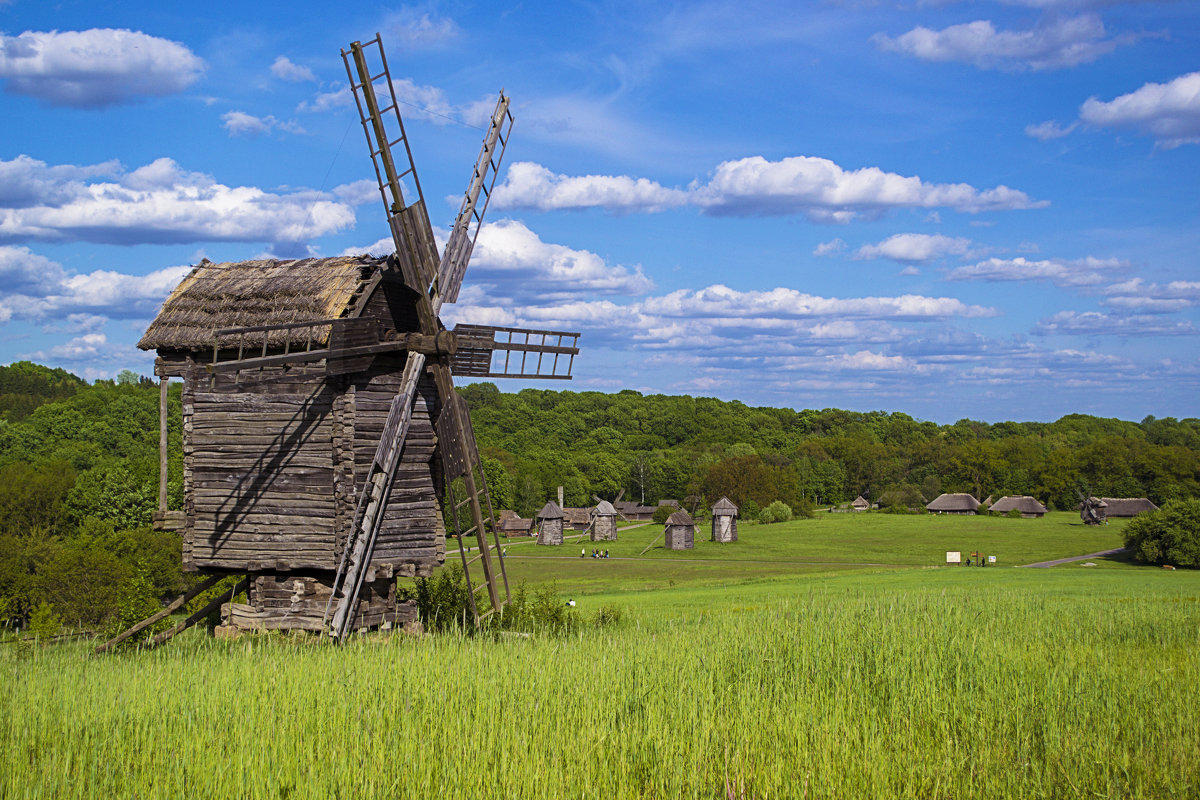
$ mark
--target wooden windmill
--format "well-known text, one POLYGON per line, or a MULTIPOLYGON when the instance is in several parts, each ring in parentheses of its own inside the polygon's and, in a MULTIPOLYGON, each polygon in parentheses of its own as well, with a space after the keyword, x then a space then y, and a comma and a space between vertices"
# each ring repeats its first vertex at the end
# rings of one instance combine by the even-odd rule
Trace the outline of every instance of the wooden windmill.
MULTIPOLYGON (((493 513, 466 405, 455 392, 452 376, 570 379, 579 333, 468 325, 446 330, 438 316, 443 304, 456 301, 512 126, 508 97, 501 93, 444 252, 438 252, 379 35, 342 52, 395 245, 394 255, 212 264, 202 261, 168 299, 138 346, 157 350, 156 374, 166 379, 183 377, 184 511, 166 512, 166 491, 160 487, 159 526, 183 531, 185 570, 247 575, 248 603, 227 606, 227 622, 239 627, 323 629, 340 641, 352 630, 406 619, 415 612, 396 603, 393 575, 427 575, 444 560, 446 533, 441 510, 446 499, 476 621, 503 607, 510 597, 493 513), (485 588, 490 607, 476 597, 485 588), (405 183, 416 191, 406 199, 405 183)), ((160 450, 165 472, 166 434, 160 450)))

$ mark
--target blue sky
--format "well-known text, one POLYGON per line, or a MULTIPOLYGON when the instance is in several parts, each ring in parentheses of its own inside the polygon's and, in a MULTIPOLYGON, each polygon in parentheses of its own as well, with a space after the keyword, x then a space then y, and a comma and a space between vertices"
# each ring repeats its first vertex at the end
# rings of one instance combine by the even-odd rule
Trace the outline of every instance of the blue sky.
POLYGON ((97 379, 128 368, 149 374, 153 358, 133 346, 165 296, 196 261, 339 254, 387 247, 384 217, 339 51, 381 31, 434 225, 443 232, 453 220, 498 89, 511 94, 516 123, 491 209, 451 320, 579 330, 583 335, 572 388, 713 395, 757 405, 903 411, 922 419, 1049 420, 1073 411, 1125 418, 1196 415, 1200 373, 1200 16, 1194 3, 1055 0, 668 4, 617 2, 371 4, 0 2, 0 362, 30 358, 97 379))

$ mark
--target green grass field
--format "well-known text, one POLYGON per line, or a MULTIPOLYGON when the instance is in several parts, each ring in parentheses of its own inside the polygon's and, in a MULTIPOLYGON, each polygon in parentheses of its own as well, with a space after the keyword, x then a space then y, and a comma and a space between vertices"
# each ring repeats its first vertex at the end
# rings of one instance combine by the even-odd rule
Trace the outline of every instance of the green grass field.
POLYGON ((542 554, 555 549, 512 544, 509 568, 579 596, 575 612, 587 621, 604 604, 625 609, 620 625, 527 637, 361 637, 340 650, 309 636, 266 635, 217 642, 192 631, 160 650, 93 658, 85 645, 5 645, 0 651, 0 797, 547 797, 1126 798, 1196 797, 1200 786, 1200 573, 1142 568, 934 568, 948 549, 992 548, 1009 564, 1091 552, 1120 544, 1115 529, 1073 529, 1065 516, 1040 521, 868 516, 745 529, 737 546, 700 542, 692 554, 638 553, 652 537, 650 527, 624 534, 607 562, 542 554), (820 563, 886 552, 861 562, 910 565, 858 567, 820 563))

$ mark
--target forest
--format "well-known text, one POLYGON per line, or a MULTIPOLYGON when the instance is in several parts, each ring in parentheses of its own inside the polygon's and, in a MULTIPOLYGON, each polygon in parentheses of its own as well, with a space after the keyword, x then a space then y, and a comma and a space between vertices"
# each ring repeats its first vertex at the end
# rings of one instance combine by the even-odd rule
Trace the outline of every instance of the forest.
MULTIPOLYGON (((860 494, 884 507, 919 507, 942 492, 1033 495, 1052 509, 1074 508, 1080 491, 1105 496, 1147 496, 1155 502, 1200 496, 1200 420, 1147 417, 1139 422, 1071 414, 1053 422, 984 422, 966 419, 944 426, 899 413, 757 407, 703 397, 537 390, 503 393, 492 383, 475 383, 459 389, 468 402, 495 505, 530 516, 563 485, 567 505, 589 505, 593 494, 612 499, 623 489, 625 498, 650 503, 669 498, 711 502, 725 494, 741 507, 744 518, 777 499, 798 510, 847 502, 860 494)), ((0 620, 50 616, 72 626, 97 626, 135 615, 155 598, 178 593, 184 584, 178 536, 148 527, 157 501, 158 388, 156 381, 129 371, 91 384, 65 371, 20 361, 0 368, 0 620)), ((171 389, 169 496, 173 509, 182 505, 179 384, 171 389)))

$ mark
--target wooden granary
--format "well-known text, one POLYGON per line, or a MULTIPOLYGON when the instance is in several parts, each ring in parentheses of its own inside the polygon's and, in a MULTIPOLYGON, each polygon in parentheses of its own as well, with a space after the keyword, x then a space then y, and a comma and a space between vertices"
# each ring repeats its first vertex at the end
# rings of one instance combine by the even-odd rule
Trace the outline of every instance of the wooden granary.
POLYGON ((695 525, 693 518, 683 509, 670 515, 665 524, 665 547, 669 550, 675 550, 694 549, 695 525))
POLYGON ((989 510, 991 514, 1004 515, 1014 510, 1018 512, 1022 518, 1041 518, 1048 512, 1045 506, 1031 496, 1004 496, 991 505, 989 510))
POLYGON ((712 541, 727 543, 737 541, 737 520, 738 508, 731 500, 724 496, 711 507, 712 523, 712 541))
POLYGON ((563 544, 563 512, 559 505, 552 500, 547 502, 537 515, 537 544, 557 546, 563 544))
POLYGON ((461 324, 448 331, 438 317, 444 303, 456 302, 512 123, 508 98, 501 93, 444 251, 436 244, 379 37, 364 45, 356 42, 343 55, 394 242, 394 255, 200 263, 170 295, 138 346, 158 351, 154 370, 163 380, 161 459, 166 470, 166 381, 183 379, 184 509, 167 513, 165 485, 160 485, 159 526, 181 530, 185 570, 246 576, 247 603, 226 605, 226 623, 240 627, 326 630, 340 641, 351 630, 405 620, 413 611, 397 603, 393 576, 427 575, 445 559, 448 523, 466 575, 469 605, 477 621, 509 601, 495 519, 465 403, 454 390, 453 376, 568 379, 579 334, 461 324))
POLYGON ((611 502, 601 499, 593 509, 591 513, 590 537, 592 541, 617 541, 617 511, 611 502))
POLYGON ((972 495, 967 493, 944 493, 926 505, 928 512, 940 514, 975 515, 981 503, 972 495))

